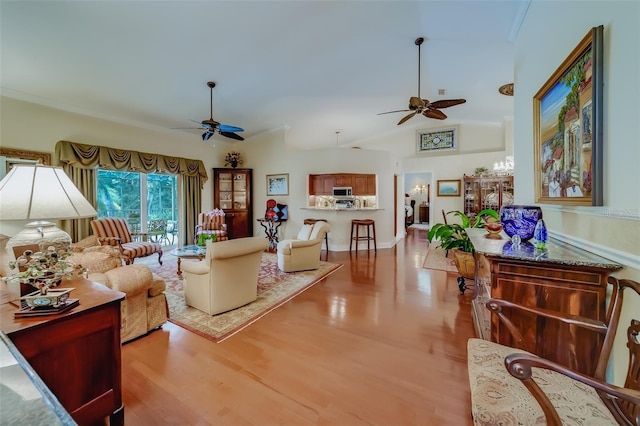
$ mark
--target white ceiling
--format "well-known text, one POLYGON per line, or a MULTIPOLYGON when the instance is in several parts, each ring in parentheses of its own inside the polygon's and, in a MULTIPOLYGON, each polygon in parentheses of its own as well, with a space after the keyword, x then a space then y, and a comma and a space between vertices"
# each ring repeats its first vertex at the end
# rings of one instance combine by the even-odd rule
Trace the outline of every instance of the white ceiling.
MULTIPOLYGON (((513 81, 513 42, 530 0, 470 1, 96 1, 0 1, 1 95, 106 119, 169 132, 175 127, 191 127, 190 119, 200 121, 209 117, 209 91, 206 81, 216 81, 213 97, 214 120, 246 129, 241 135, 247 138, 276 129, 288 128, 286 143, 302 148, 335 146, 338 128, 340 145, 366 145, 367 140, 396 132, 403 113, 376 115, 381 112, 407 108, 408 98, 417 94, 418 49, 414 42, 417 37, 426 38, 422 48, 421 95, 430 100, 465 97, 468 103, 442 110, 450 117, 445 122, 417 116, 401 126, 426 128, 471 121, 499 123, 512 114, 513 99, 498 93, 499 86, 513 81), (438 96, 438 89, 446 89, 446 95, 438 96)), ((200 141, 201 130, 185 130, 193 134, 194 142, 200 141)))

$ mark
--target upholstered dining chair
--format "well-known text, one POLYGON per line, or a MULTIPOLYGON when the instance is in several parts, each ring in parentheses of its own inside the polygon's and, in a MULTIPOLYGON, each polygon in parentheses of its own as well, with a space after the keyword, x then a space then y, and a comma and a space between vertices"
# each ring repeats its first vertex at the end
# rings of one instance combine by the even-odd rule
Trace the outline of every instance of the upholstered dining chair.
POLYGON ((105 218, 92 220, 91 225, 94 233, 100 245, 109 245, 117 247, 119 249, 124 260, 127 265, 133 263, 135 258, 145 257, 158 252, 158 261, 162 266, 162 260, 163 250, 160 244, 153 242, 145 241, 146 235, 142 233, 143 241, 133 241, 132 236, 125 219, 119 218, 105 218))
POLYGON ((468 340, 468 368, 471 393, 472 414, 475 425, 500 424, 543 424, 551 426, 570 425, 621 425, 640 426, 640 314, 634 307, 640 300, 640 283, 631 280, 609 277, 611 297, 606 317, 599 321, 540 308, 529 307, 498 299, 489 299, 485 305, 509 331, 515 342, 513 347, 475 338, 468 340), (580 373, 568 367, 545 359, 526 350, 527 334, 522 325, 511 322, 506 312, 519 310, 545 318, 570 324, 575 328, 573 332, 589 332, 599 334, 601 344, 591 349, 597 363, 592 376, 580 373), (616 386, 605 381, 613 346, 617 345, 617 360, 623 361, 622 354, 626 351, 628 357, 626 377, 616 386), (630 324, 620 319, 626 317, 623 307, 629 311, 630 324), (626 340, 620 336, 616 337, 616 333, 625 332, 626 340))

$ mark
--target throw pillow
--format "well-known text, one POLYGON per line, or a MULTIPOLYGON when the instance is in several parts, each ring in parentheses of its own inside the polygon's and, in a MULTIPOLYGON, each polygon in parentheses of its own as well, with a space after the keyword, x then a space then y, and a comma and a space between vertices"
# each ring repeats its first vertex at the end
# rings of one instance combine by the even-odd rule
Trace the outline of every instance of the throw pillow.
POLYGON ((313 227, 313 225, 303 225, 303 226, 299 233, 297 237, 298 240, 309 240, 313 227))

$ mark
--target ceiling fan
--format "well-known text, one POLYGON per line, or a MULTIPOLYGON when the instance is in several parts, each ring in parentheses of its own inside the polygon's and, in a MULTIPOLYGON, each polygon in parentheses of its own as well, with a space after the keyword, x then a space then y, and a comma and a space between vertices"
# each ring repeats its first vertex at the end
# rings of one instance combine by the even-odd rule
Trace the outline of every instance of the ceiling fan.
POLYGON ((195 120, 190 120, 199 124, 205 131, 202 135, 203 142, 209 140, 216 132, 223 136, 241 141, 245 138, 235 133, 244 131, 244 129, 239 127, 219 123, 213 119, 212 108, 213 103, 212 96, 213 89, 217 84, 211 81, 206 84, 210 89, 210 118, 199 122, 195 120))
POLYGON ((425 39, 421 37, 415 40, 415 43, 418 47, 418 96, 410 97, 408 108, 407 110, 399 110, 380 113, 378 115, 401 112, 411 112, 402 118, 398 123, 399 126, 416 115, 421 114, 429 118, 444 120, 448 117, 439 109, 458 105, 466 102, 466 99, 454 99, 442 100, 431 102, 427 99, 421 98, 420 91, 420 78, 421 46, 425 39))

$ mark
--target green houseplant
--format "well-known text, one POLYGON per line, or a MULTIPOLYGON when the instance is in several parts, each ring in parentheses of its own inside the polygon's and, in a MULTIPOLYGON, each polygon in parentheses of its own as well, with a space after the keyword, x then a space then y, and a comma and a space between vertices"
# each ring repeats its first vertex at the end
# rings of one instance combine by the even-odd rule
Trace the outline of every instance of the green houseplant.
POLYGON ((440 243, 439 247, 448 251, 451 250, 454 257, 454 261, 459 273, 458 284, 462 295, 466 289, 465 278, 474 279, 475 263, 474 254, 475 250, 466 230, 469 228, 480 228, 484 227, 486 217, 493 221, 499 221, 499 213, 493 209, 484 209, 477 214, 473 219, 469 218, 465 213, 458 211, 451 211, 446 214, 452 214, 460 218, 460 223, 438 223, 431 227, 427 235, 428 240, 430 243, 438 239, 440 243))

